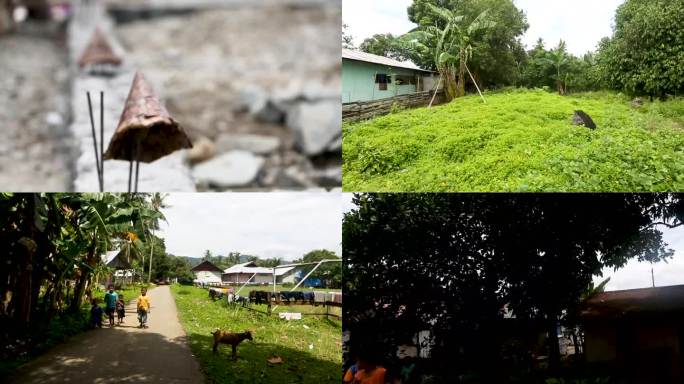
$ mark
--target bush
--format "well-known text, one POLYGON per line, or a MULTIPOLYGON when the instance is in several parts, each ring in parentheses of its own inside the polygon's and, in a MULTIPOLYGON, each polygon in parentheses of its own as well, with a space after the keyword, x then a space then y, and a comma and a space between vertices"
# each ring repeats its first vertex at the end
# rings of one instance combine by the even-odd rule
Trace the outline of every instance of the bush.
POLYGON ((684 189, 684 100, 676 99, 665 102, 646 103, 642 108, 632 109, 628 97, 610 92, 594 92, 565 97, 539 90, 517 90, 487 95, 487 105, 476 95, 462 98, 443 106, 411 110, 347 126, 344 133, 343 146, 344 189, 348 191, 389 192, 410 191, 440 192, 457 191, 631 191, 668 191, 684 189), (598 125, 597 131, 571 125, 571 116, 577 108, 586 111, 598 125))

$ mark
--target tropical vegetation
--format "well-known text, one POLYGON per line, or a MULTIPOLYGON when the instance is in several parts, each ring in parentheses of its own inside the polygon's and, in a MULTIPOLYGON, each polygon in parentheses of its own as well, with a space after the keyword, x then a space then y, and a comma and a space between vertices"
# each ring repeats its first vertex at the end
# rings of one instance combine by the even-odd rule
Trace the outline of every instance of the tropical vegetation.
POLYGON ((118 250, 127 258, 136 270, 136 283, 149 282, 154 273, 154 260, 165 254, 164 241, 153 234, 164 217, 162 213, 164 194, 79 194, 69 193, 47 194, 19 194, 5 193, 0 195, 0 242, 4 248, 3 266, 0 270, 0 334, 0 354, 4 367, 10 367, 70 335, 82 331, 87 323, 88 303, 101 292, 99 283, 114 281, 113 270, 106 268, 102 256, 109 251, 118 250))

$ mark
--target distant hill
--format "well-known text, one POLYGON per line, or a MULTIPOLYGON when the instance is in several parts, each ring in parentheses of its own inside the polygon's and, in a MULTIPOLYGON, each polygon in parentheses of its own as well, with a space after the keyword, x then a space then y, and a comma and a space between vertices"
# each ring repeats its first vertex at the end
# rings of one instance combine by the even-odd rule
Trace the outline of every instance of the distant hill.
POLYGON ((180 258, 184 260, 189 263, 191 267, 194 267, 201 263, 202 259, 203 258, 184 256, 173 256, 179 258, 180 258))

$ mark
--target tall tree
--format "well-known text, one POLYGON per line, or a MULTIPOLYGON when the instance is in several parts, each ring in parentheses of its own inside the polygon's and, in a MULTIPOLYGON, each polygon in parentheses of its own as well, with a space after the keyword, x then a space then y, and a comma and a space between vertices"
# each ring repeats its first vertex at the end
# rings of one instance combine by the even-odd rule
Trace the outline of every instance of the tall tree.
POLYGON ((346 49, 354 49, 356 48, 353 42, 353 36, 350 35, 348 31, 349 27, 348 25, 343 23, 342 26, 342 47, 346 49))
POLYGON ((555 79, 557 87, 558 93, 561 95, 565 94, 564 77, 560 72, 569 64, 569 57, 567 53, 566 47, 566 43, 562 40, 560 40, 559 44, 554 50, 550 51, 547 57, 543 58, 544 60, 555 68, 556 72, 556 77, 555 79))
POLYGON ((359 47, 361 51, 377 55, 391 58, 399 60, 405 60, 406 58, 404 55, 402 47, 398 37, 396 37, 390 33, 385 34, 376 34, 371 37, 364 40, 359 47))
MULTIPOLYGON (((414 0, 408 11, 409 20, 421 26, 428 25, 434 25, 442 29, 445 25, 444 21, 434 17, 429 8, 428 4, 447 9, 457 15, 463 15, 465 20, 472 20, 487 9, 491 20, 497 24, 479 33, 468 65, 479 84, 486 86, 497 87, 516 84, 519 77, 519 63, 524 60, 524 49, 520 39, 528 27, 525 15, 511 0, 414 0)), ((426 55, 424 51, 405 55, 408 59, 425 68, 436 70, 431 55, 426 55)))
POLYGON ((608 86, 635 94, 641 94, 655 96, 663 96, 667 93, 680 94, 684 91, 684 66, 680 63, 684 62, 684 38, 682 38, 681 16, 684 12, 684 2, 665 0, 627 0, 617 9, 613 36, 601 41, 597 58, 601 77, 608 86))
POLYGON ((467 64, 473 54, 473 47, 481 32, 496 25, 494 21, 489 18, 488 10, 485 10, 473 19, 465 19, 465 16, 456 14, 448 9, 438 7, 428 2, 427 6, 433 18, 421 20, 421 25, 418 30, 406 34, 403 39, 410 45, 421 52, 432 52, 434 65, 440 73, 441 79, 444 83, 448 100, 465 95, 467 64), (443 27, 427 24, 434 19, 439 20, 443 27))
MULTIPOLYGON (((433 349, 433 356, 442 372, 452 372, 455 377, 473 370, 485 375, 505 374, 490 369, 502 363, 498 338, 504 305, 520 321, 543 325, 550 335, 555 335, 558 323, 568 322, 567 314, 577 306, 593 277, 600 274, 604 267, 620 268, 631 259, 655 262, 666 259, 672 254, 663 241, 658 225, 682 226, 683 212, 681 195, 533 195, 363 194, 354 197, 357 209, 344 215, 343 238, 347 325, 362 333, 369 340, 378 337, 381 345, 402 344, 412 333, 429 328, 438 339, 433 349)), ((556 367, 559 360, 558 338, 548 337, 548 349, 552 367, 556 367)), ((396 353, 390 349, 384 350, 387 356, 396 353)), ((501 377, 488 377, 496 382, 501 377)))

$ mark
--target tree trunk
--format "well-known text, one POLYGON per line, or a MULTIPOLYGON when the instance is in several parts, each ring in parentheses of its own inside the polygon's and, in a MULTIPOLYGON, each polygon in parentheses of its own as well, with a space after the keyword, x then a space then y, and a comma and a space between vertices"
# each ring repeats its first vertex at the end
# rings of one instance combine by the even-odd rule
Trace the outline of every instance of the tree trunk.
POLYGON ((549 367, 552 372, 557 371, 560 366, 560 345, 558 339, 557 332, 557 323, 554 316, 548 318, 547 323, 548 340, 549 356, 549 367))
MULTIPOLYGON (((78 282, 74 290, 73 300, 72 300, 69 311, 72 313, 76 313, 80 311, 83 296, 90 273, 90 270, 82 267, 78 282)), ((97 246, 97 231, 95 231, 90 249, 88 251, 86 258, 86 263, 90 266, 92 266, 92 261, 96 252, 97 246)))
POLYGON ((14 29, 13 13, 12 4, 12 0, 0 0, 0 36, 11 31, 14 29))
POLYGON ((154 242, 154 238, 152 237, 151 251, 150 255, 149 266, 148 283, 152 282, 151 281, 152 266, 153 258, 154 242))
POLYGON ((30 317, 32 305, 31 300, 32 296, 33 252, 28 247, 25 251, 25 261, 22 266, 16 292, 14 296, 14 300, 15 320, 22 325, 28 325, 31 319, 30 317))
POLYGON ((48 0, 25 0, 25 5, 28 10, 28 14, 29 18, 40 20, 49 20, 51 15, 50 14, 50 5, 48 0))
POLYGON ((458 81, 456 93, 456 97, 461 97, 465 95, 465 83, 466 63, 465 52, 461 49, 459 56, 459 64, 460 62, 459 68, 458 81))

